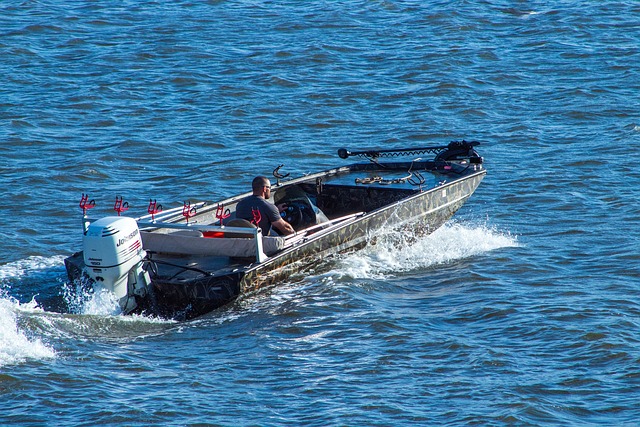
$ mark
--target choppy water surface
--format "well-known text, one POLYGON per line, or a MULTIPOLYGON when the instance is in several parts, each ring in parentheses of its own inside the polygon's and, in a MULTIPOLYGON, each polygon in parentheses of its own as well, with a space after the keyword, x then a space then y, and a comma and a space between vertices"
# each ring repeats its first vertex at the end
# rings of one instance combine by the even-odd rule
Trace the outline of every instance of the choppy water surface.
POLYGON ((0 182, 3 194, 0 219, 0 422, 21 425, 634 425, 640 420, 640 307, 639 286, 640 174, 636 167, 640 134, 640 6, 634 1, 586 2, 401 2, 379 1, 333 2, 149 2, 15 1, 0 3, 0 182), (76 295, 65 277, 63 258, 81 247, 79 196, 87 192, 99 203, 94 214, 108 214, 116 195, 125 195, 135 216, 144 213, 150 197, 167 207, 180 206, 183 200, 213 200, 244 190, 253 175, 267 174, 282 162, 293 176, 340 164, 335 150, 437 145, 464 138, 481 141, 488 174, 478 191, 447 226, 407 248, 383 244, 323 262, 316 270, 188 323, 114 315, 108 295, 76 295))

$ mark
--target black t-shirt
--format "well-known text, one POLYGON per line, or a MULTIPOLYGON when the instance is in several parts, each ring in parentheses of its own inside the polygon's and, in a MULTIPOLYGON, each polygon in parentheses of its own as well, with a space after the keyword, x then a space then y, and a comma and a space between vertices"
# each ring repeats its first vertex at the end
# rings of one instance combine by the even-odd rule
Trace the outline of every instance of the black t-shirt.
POLYGON ((255 209, 259 210, 261 219, 257 227, 261 228, 263 235, 267 235, 271 228, 271 223, 279 220, 281 217, 276 206, 259 196, 251 195, 237 204, 236 209, 236 217, 242 219, 252 222, 254 221, 253 210, 255 209))

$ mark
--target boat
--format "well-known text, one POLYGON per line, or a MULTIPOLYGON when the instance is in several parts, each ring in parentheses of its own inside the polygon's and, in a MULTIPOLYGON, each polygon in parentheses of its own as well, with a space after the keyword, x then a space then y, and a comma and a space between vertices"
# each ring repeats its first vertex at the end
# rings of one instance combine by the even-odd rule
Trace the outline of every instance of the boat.
POLYGON ((281 214, 294 228, 295 233, 287 236, 267 235, 249 221, 235 217, 236 204, 252 194, 244 193, 216 202, 185 202, 183 206, 165 211, 155 200, 150 200, 146 215, 136 218, 122 215, 129 207, 122 197, 116 197, 115 214, 100 218, 89 218, 89 211, 96 203, 83 193, 81 201, 83 230, 82 250, 65 259, 65 266, 70 280, 90 285, 93 290, 106 289, 113 293, 123 314, 141 314, 181 320, 193 319, 232 302, 239 297, 283 282, 294 273, 302 272, 331 255, 358 250, 374 242, 379 234, 390 230, 419 232, 421 236, 431 233, 447 221, 474 192, 486 174, 482 159, 475 149, 480 143, 461 140, 441 146, 360 151, 338 150, 340 159, 358 157, 366 160, 295 178, 281 172, 282 164, 273 171, 271 202, 287 206, 281 214))

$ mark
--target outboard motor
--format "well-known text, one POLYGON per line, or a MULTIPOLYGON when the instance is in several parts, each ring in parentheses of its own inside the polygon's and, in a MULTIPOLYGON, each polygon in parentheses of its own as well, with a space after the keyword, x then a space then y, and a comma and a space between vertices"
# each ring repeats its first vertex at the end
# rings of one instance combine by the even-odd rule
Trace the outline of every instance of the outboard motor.
POLYGON ((150 280, 148 272, 143 269, 143 261, 147 253, 143 250, 141 236, 136 222, 133 218, 112 216, 102 218, 90 224, 87 228, 83 238, 83 251, 86 274, 94 281, 96 285, 107 289, 115 294, 123 313, 127 314, 137 307, 136 296, 144 297, 148 291, 150 280))

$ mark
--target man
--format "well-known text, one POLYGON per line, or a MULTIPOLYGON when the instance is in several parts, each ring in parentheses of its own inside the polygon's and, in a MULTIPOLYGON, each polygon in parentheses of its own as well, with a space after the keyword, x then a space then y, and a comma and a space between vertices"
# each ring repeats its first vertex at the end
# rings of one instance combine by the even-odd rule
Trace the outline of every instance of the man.
POLYGON ((257 216, 259 211, 260 220, 257 226, 262 229, 263 235, 268 235, 272 226, 283 235, 293 234, 295 232, 292 226, 281 217, 278 208, 268 201, 271 191, 271 185, 269 179, 263 176, 257 176, 252 182, 252 189, 253 195, 239 202, 236 207, 236 217, 250 221, 255 222, 254 210, 257 216))

